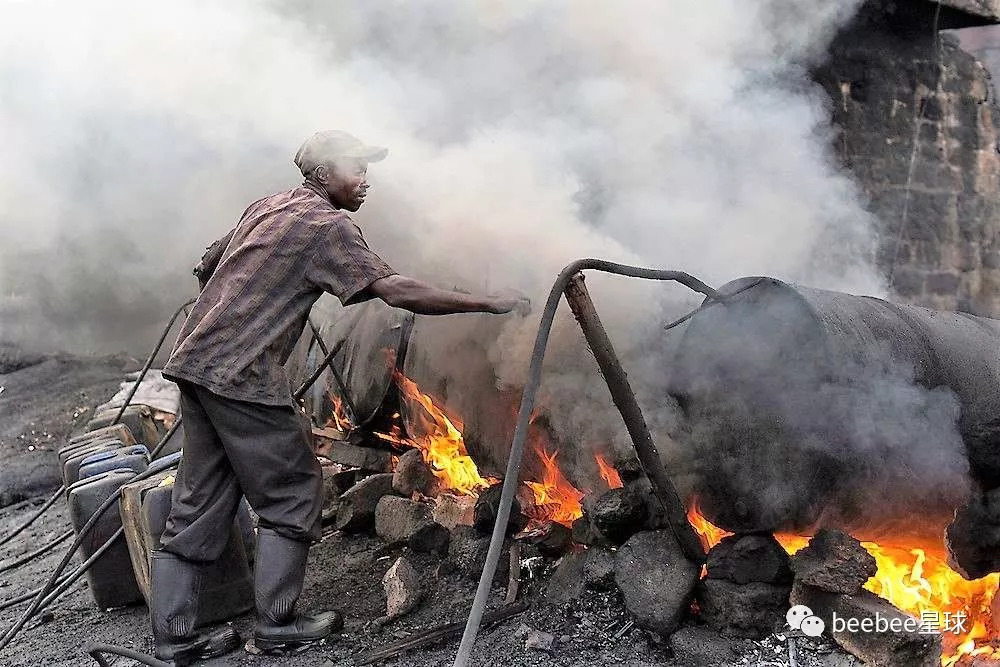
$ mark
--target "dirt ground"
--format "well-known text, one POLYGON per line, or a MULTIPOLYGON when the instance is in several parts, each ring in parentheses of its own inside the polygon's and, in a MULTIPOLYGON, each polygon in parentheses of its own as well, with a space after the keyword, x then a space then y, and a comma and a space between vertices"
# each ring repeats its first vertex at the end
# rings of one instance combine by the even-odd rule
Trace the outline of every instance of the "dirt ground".
MULTIPOLYGON (((732 650, 732 658, 723 664, 789 666, 787 636, 773 635, 763 641, 731 641, 716 637, 698 639, 682 653, 674 653, 671 643, 628 625, 629 617, 617 593, 589 593, 569 603, 551 604, 543 594, 555 561, 548 561, 527 585, 523 596, 532 603, 527 611, 482 632, 474 653, 475 665, 555 665, 581 667, 592 665, 675 666, 709 664, 700 656, 710 649, 732 650), (536 630, 554 635, 550 651, 526 647, 526 637, 536 630)), ((275 665, 348 667, 358 654, 441 624, 465 620, 477 582, 458 573, 438 574, 439 562, 435 557, 408 554, 424 579, 427 597, 417 610, 386 625, 376 621, 385 614, 385 597, 381 578, 402 551, 371 536, 349 536, 330 532, 311 550, 302 610, 336 608, 345 613, 346 626, 338 639, 294 656, 270 657, 249 655, 242 650, 205 664, 218 666, 275 665)), ((54 474, 55 448, 89 419, 89 409, 112 396, 126 371, 136 368, 138 361, 122 357, 80 358, 64 355, 34 358, 21 369, 8 352, 0 382, 0 459, 3 471, 0 501, 0 536, 24 521, 59 484, 54 474)), ((61 666, 93 664, 82 648, 88 642, 111 643, 151 653, 148 615, 144 605, 104 612, 95 607, 83 579, 46 611, 32 620, 0 657, 0 664, 16 667, 44 665, 61 666)), ((12 543, 0 548, 0 563, 29 551, 66 530, 69 525, 65 503, 58 502, 45 516, 12 543)), ((0 600, 8 599, 40 585, 63 556, 64 545, 18 569, 0 574, 0 600)), ((857 662, 825 643, 799 637, 794 663, 802 667, 847 667, 857 662)), ((458 645, 458 637, 377 664, 398 667, 451 664, 458 645)), ((0 627, 6 628, 16 621, 26 604, 0 612, 0 627)), ((250 614, 232 622, 244 638, 253 630, 250 614)), ((495 587, 491 608, 501 604, 506 581, 495 587)), ((135 664, 121 657, 114 665, 135 664)))

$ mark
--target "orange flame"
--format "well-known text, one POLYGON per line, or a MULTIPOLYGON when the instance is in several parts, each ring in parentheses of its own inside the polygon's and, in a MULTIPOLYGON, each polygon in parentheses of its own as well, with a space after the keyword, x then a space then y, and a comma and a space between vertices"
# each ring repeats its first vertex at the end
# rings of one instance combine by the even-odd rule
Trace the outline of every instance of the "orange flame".
POLYGON ((353 425, 344 405, 343 400, 331 390, 328 387, 327 394, 333 405, 333 413, 327 423, 327 426, 332 426, 341 431, 348 432, 353 429, 353 425))
MULTIPOLYGON (((1000 656, 1000 651, 989 643, 996 638, 991 615, 991 604, 1000 583, 1000 574, 995 573, 974 581, 968 581, 949 567, 944 553, 929 553, 926 549, 891 547, 868 541, 861 544, 875 558, 878 568, 877 574, 866 583, 864 587, 916 618, 927 621, 935 629, 941 631, 943 650, 942 667, 953 667, 965 656, 1000 656), (955 632, 959 619, 963 620, 964 629, 955 632)), ((713 546, 729 533, 712 524, 693 506, 687 516, 707 547, 713 546)), ((809 538, 795 535, 775 535, 778 540, 790 555, 807 545, 809 538)))
POLYGON ((620 476, 616 469, 612 466, 599 454, 595 454, 595 458, 601 477, 610 489, 622 488, 623 484, 620 476))
MULTIPOLYGON (((397 370, 393 375, 414 423, 412 431, 420 429, 421 433, 410 433, 409 443, 422 451, 425 460, 446 489, 460 494, 475 495, 482 488, 489 486, 492 480, 482 477, 466 449, 461 431, 462 423, 455 424, 434 402, 430 397, 420 391, 415 382, 397 370)), ((378 434, 385 439, 393 438, 391 434, 378 434)), ((395 441, 400 442, 397 434, 395 441)))
POLYGON ((534 496, 535 508, 525 512, 536 519, 548 519, 568 526, 576 519, 582 516, 582 506, 580 502, 584 494, 573 486, 561 472, 557 464, 558 451, 550 452, 542 445, 536 447, 536 452, 543 467, 543 478, 541 482, 528 481, 524 483, 531 489, 534 496))

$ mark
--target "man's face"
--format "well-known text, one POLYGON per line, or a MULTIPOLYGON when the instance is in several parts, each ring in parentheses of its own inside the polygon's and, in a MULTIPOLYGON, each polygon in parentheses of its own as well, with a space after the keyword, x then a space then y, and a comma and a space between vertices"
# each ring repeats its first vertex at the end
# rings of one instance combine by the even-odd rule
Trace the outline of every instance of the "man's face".
POLYGON ((344 161, 338 161, 328 166, 325 172, 325 182, 322 183, 332 202, 340 208, 353 212, 358 210, 364 202, 366 192, 369 186, 366 179, 367 163, 359 160, 348 160, 344 161))

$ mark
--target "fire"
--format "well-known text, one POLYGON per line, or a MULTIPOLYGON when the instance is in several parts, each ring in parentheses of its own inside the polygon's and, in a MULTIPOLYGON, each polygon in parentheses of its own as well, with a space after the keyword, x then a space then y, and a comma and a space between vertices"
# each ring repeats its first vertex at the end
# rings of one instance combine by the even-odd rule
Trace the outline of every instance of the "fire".
MULTIPOLYGON (((467 495, 475 495, 498 480, 482 477, 464 445, 461 420, 450 416, 410 378, 396 369, 394 377, 412 423, 407 425, 410 433, 405 435, 400 427, 394 425, 389 433, 375 433, 379 437, 394 444, 417 447, 447 491, 467 495)), ((543 469, 541 481, 525 481, 525 485, 531 493, 531 506, 523 510, 536 521, 554 521, 568 526, 583 514, 581 502, 584 492, 576 488, 562 473, 558 464, 558 450, 553 449, 541 432, 534 432, 531 439, 531 446, 543 469)), ((602 477, 610 488, 622 487, 622 482, 616 470, 598 455, 596 461, 602 477)))
POLYGON ((541 516, 536 515, 532 518, 543 518, 569 526, 574 520, 582 516, 582 506, 580 502, 584 494, 573 486, 561 472, 557 464, 558 451, 550 452, 540 446, 536 451, 544 470, 542 482, 524 482, 534 494, 535 510, 542 510, 541 516))
MULTIPOLYGON (((944 651, 942 661, 943 667, 953 667, 965 656, 1000 656, 1000 651, 989 643, 996 637, 991 616, 991 603, 1000 583, 1000 574, 995 573, 974 581, 968 581, 949 567, 944 554, 922 549, 885 546, 874 542, 862 542, 862 546, 876 559, 878 573, 865 584, 865 588, 889 601, 898 608, 919 619, 926 620, 942 633, 944 651), (961 618, 964 629, 954 633, 955 626, 961 618)), ((713 525, 693 507, 687 517, 707 547, 713 546, 729 533, 713 525)), ((807 545, 809 538, 795 535, 775 535, 778 540, 790 555, 807 545)))
POLYGON ((421 433, 410 433, 409 443, 421 450, 426 461, 445 488, 463 495, 476 495, 480 489, 489 486, 492 480, 482 477, 465 447, 461 431, 462 423, 451 419, 438 407, 430 397, 420 391, 415 382, 396 369, 394 377, 402 398, 407 404, 409 411, 421 433))
POLYGON ((328 388, 327 393, 333 405, 333 413, 327 424, 329 426, 333 426, 337 429, 346 433, 353 429, 353 425, 351 419, 340 396, 337 395, 328 388))
POLYGON ((600 454, 596 454, 595 458, 601 477, 610 489, 622 488, 623 484, 620 476, 616 469, 607 462, 600 454))

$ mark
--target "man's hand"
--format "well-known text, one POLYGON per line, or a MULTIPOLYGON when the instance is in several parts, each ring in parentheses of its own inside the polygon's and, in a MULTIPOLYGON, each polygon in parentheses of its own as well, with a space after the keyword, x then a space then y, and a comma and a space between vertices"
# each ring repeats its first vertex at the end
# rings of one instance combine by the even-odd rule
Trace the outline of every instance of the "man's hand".
POLYGON ((508 288, 500 291, 490 296, 492 302, 489 312, 496 314, 502 314, 514 311, 521 316, 527 316, 531 311, 531 303, 527 296, 517 290, 508 288))

